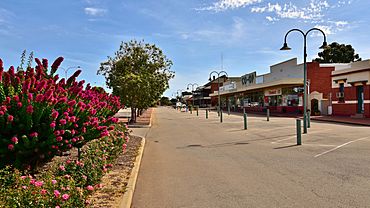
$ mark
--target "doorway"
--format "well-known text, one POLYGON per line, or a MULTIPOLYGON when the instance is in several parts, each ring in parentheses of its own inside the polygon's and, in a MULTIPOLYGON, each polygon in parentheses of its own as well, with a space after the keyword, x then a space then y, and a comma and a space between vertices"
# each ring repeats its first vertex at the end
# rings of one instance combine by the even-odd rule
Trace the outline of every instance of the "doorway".
POLYGON ((311 102, 311 115, 316 115, 314 116, 319 115, 320 115, 319 105, 319 101, 316 99, 312 99, 311 102))
POLYGON ((358 100, 357 104, 358 102, 357 109, 357 113, 362 114, 364 113, 364 93, 363 86, 357 86, 357 102, 358 100))

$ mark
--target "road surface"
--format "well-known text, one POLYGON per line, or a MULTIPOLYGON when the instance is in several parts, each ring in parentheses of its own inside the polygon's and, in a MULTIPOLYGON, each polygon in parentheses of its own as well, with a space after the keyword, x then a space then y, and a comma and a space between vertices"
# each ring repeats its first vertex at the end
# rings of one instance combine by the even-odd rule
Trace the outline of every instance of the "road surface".
POLYGON ((241 116, 224 114, 224 123, 220 123, 216 113, 210 113, 208 121, 205 117, 205 112, 201 111, 199 115, 182 112, 167 108, 157 108, 154 113, 153 126, 146 134, 147 142, 134 196, 132 207, 137 208, 211 208, 284 207, 370 207, 370 127, 364 127, 322 123, 312 123, 308 134, 302 137, 302 146, 295 146, 295 118, 271 118, 268 123, 265 117, 257 116, 248 116, 248 130, 243 130, 243 121, 241 116))

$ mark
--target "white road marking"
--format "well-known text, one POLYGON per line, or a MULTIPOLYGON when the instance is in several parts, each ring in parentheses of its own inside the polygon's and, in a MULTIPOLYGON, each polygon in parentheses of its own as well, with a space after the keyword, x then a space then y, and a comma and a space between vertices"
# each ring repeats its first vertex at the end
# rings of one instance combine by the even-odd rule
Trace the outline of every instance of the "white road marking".
POLYGON ((288 138, 278 140, 271 142, 273 144, 278 143, 282 141, 289 140, 297 137, 295 136, 291 136, 287 137, 288 138))
POLYGON ((335 148, 329 150, 322 153, 318 154, 314 156, 315 158, 326 154, 336 150, 342 147, 357 141, 364 140, 370 138, 370 137, 365 137, 361 138, 354 140, 348 142, 335 147, 335 148))
MULTIPOLYGON (((312 143, 310 144, 304 143, 303 146, 311 146, 326 147, 335 147, 338 145, 323 144, 316 144, 312 143)), ((293 145, 297 143, 295 143, 280 143, 278 144, 293 145)))
MULTIPOLYGON (((327 132, 325 131, 329 131, 332 129, 324 129, 326 130, 311 131, 307 133, 310 133, 306 135, 307 134, 302 134, 302 138, 304 135, 304 137, 309 136, 309 134, 327 132)), ((278 143, 282 141, 289 140, 295 138, 296 138, 296 134, 295 136, 291 136, 287 138, 278 140, 271 142, 273 144, 278 143)))
POLYGON ((259 132, 266 132, 278 130, 283 129, 291 129, 295 127, 293 126, 288 126, 284 127, 280 127, 267 129, 259 128, 254 128, 249 130, 255 130, 259 132))

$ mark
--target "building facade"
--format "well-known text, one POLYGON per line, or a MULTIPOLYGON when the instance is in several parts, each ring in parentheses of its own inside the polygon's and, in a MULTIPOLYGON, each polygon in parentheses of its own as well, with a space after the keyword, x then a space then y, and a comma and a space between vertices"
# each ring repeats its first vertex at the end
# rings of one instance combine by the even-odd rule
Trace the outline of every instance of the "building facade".
MULTIPOLYGON (((238 79, 230 80, 224 83, 223 88, 220 88, 221 98, 221 105, 225 110, 240 111, 244 109, 248 112, 263 112, 268 108, 271 112, 293 114, 301 114, 303 111, 303 64, 297 64, 297 59, 295 58, 270 66, 270 72, 265 74, 259 75, 255 72, 248 73, 242 76, 238 79)), ((321 65, 315 62, 307 63, 308 95, 308 99, 307 104, 312 113, 319 114, 327 114, 329 102, 329 96, 331 92, 331 73, 335 67, 331 65, 321 65)), ((215 92, 209 96, 218 96, 215 92)))
POLYGON ((366 60, 348 64, 343 66, 338 67, 333 71, 331 75, 332 83, 332 114, 336 116, 348 116, 361 118, 365 117, 370 118, 370 60, 366 60))

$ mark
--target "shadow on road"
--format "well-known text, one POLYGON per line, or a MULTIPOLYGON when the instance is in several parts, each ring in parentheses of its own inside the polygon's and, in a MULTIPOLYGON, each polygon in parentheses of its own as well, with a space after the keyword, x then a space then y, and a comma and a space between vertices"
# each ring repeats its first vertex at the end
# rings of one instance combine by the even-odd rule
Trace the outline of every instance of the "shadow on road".
POLYGON ((204 146, 199 144, 192 144, 182 147, 178 147, 175 149, 179 149, 196 148, 214 148, 230 146, 239 145, 246 145, 250 143, 246 142, 240 141, 238 142, 233 142, 223 143, 217 144, 205 145, 204 146))
POLYGON ((296 147, 299 145, 289 145, 287 146, 277 147, 273 149, 283 149, 292 147, 296 147))

